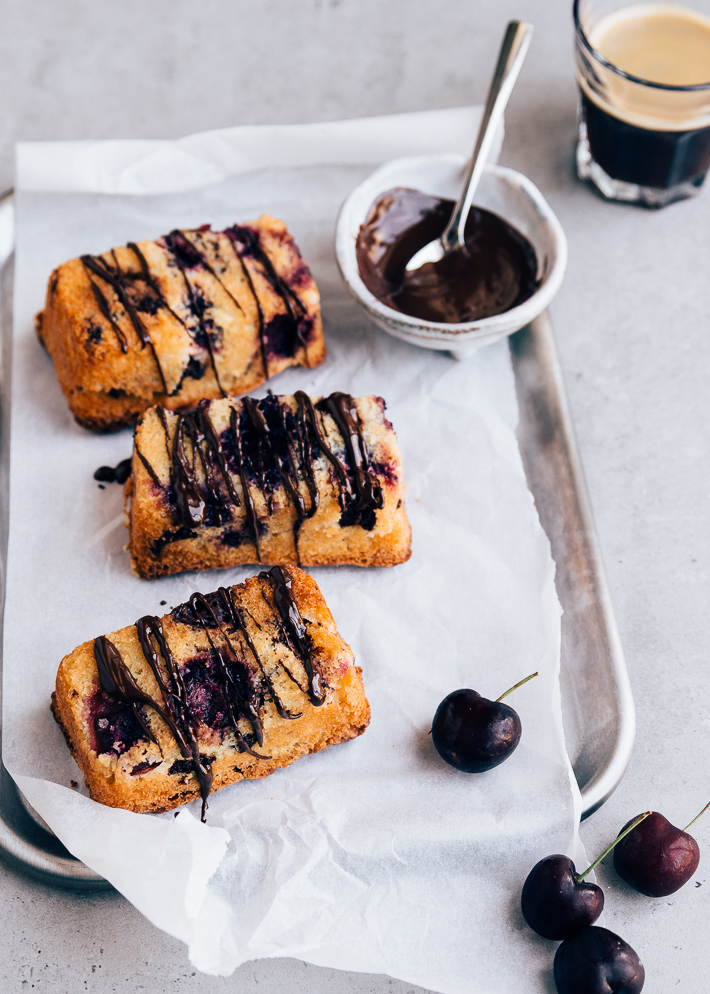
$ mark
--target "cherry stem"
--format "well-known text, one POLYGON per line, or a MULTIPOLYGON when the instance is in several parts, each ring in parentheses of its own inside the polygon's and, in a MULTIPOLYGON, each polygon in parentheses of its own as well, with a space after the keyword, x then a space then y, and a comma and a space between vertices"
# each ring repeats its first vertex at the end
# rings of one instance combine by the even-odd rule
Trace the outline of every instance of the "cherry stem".
POLYGON ((539 671, 534 672, 514 685, 498 698, 497 697, 496 702, 500 702, 511 693, 535 677, 539 676, 539 671))
POLYGON ((614 848, 614 847, 653 812, 649 810, 639 816, 622 832, 617 837, 587 869, 582 874, 578 874, 574 879, 577 884, 581 883, 586 877, 614 848))
POLYGON ((687 832, 689 828, 697 822, 700 818, 710 807, 710 801, 705 806, 700 812, 686 827, 683 831, 687 832))

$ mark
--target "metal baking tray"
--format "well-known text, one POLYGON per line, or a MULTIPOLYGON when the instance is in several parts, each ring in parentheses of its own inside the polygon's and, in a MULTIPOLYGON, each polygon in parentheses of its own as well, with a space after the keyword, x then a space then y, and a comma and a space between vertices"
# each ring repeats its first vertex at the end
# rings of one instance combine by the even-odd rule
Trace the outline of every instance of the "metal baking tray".
MULTIPOLYGON (((633 746, 636 715, 568 409, 549 317, 545 314, 509 339, 520 413, 518 439, 528 481, 557 566, 556 583, 562 607, 561 693, 566 744, 582 797, 583 817, 589 816, 608 798, 623 777, 633 746)), ((71 855, 31 811, 4 767, 0 765, 0 856, 25 872, 60 886, 82 889, 110 888, 107 881, 71 855)), ((4 598, 8 519, 10 360, 12 316, 12 209, 8 198, 0 198, 0 254, 0 267, 0 317, 2 336, 2 399, 0 431, 0 595, 4 598)))

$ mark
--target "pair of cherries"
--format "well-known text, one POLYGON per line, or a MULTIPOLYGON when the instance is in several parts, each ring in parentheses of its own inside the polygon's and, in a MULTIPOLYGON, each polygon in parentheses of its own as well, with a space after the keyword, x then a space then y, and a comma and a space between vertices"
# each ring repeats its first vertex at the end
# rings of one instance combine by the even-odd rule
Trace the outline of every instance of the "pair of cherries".
POLYGON ((677 891, 692 877, 698 867, 700 855, 698 843, 687 831, 710 806, 709 803, 684 830, 676 828, 660 813, 648 811, 627 823, 614 841, 583 874, 577 874, 573 861, 564 855, 551 855, 537 863, 526 879, 521 896, 521 910, 528 925, 544 938, 563 940, 556 953, 554 963, 554 977, 559 994, 639 994, 644 984, 645 972, 641 960, 629 944, 609 930, 594 925, 604 908, 604 894, 599 886, 584 881, 588 874, 613 850, 615 868, 620 877, 641 893, 654 897, 667 896, 677 891))

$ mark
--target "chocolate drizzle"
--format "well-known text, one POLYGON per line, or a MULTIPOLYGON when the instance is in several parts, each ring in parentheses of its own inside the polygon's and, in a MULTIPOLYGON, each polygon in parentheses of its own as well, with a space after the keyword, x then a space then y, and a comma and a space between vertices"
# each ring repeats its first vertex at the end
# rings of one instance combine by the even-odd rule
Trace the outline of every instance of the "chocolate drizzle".
POLYGON ((227 396, 221 384, 215 360, 212 339, 204 319, 204 306, 187 276, 186 268, 193 268, 204 263, 203 257, 177 228, 169 234, 164 237, 164 242, 171 253, 183 277, 184 284, 187 291, 191 310, 198 320, 201 338, 207 351, 218 388, 223 397, 227 396))
POLYGON ((102 314, 110 324, 116 336, 123 354, 128 353, 128 345, 127 340, 123 332, 113 316, 107 300, 104 294, 94 280, 89 275, 89 281, 99 309, 102 314))
POLYGON ((105 636, 101 636, 94 640, 94 652, 101 686, 106 694, 121 699, 132 708, 134 716, 150 741, 159 744, 141 710, 142 705, 150 706, 166 719, 166 714, 159 704, 139 688, 127 667, 117 647, 105 636))
MULTIPOLYGON (((245 716, 251 724, 256 742, 261 746, 263 742, 263 728, 259 714, 254 687, 249 678, 249 672, 229 636, 222 627, 208 600, 201 593, 195 593, 190 597, 189 604, 197 620, 201 623, 210 644, 213 657, 217 660, 219 677, 230 723, 235 734, 239 751, 244 751, 257 758, 269 758, 253 751, 239 727, 239 718, 245 716), (209 629, 216 629, 220 632, 228 659, 218 647, 209 629), (229 663, 241 663, 237 669, 229 663)), ((227 609, 232 607, 230 594, 223 588, 219 588, 219 595, 227 609)), ((239 626, 234 626, 237 632, 239 626)))
MULTIPOLYGON (((259 671, 268 695, 272 700, 280 717, 291 720, 301 717, 301 713, 292 713, 286 708, 262 663, 252 639, 245 624, 244 619, 231 591, 221 586, 217 593, 219 604, 234 634, 240 634, 259 671)), ((194 594, 188 603, 204 627, 211 645, 214 645, 204 620, 206 615, 220 631, 230 652, 235 660, 241 659, 231 640, 218 620, 214 610, 202 594, 194 594)), ((256 740, 260 746, 263 742, 263 731, 253 699, 247 701, 248 716, 251 721, 256 740)), ((302 689, 289 670, 282 661, 282 666, 291 680, 302 689)))
MULTIPOLYGON (((115 251, 112 251, 113 267, 101 256, 82 255, 81 261, 88 273, 97 277, 113 289, 130 320, 142 346, 149 346, 153 355, 164 391, 167 393, 167 386, 161 365, 153 342, 137 309, 127 291, 128 285, 137 279, 147 280, 144 274, 129 273, 121 269, 115 251)), ((113 316, 107 300, 103 292, 89 274, 89 279, 100 310, 110 323, 118 339, 121 350, 125 354, 128 349, 126 338, 113 316)))
POLYGON ((140 449, 134 439, 134 446, 136 453, 151 479, 154 484, 159 487, 161 486, 160 480, 153 468, 140 449))
MULTIPOLYGON (((310 425, 316 437, 316 444, 327 454, 329 450, 317 421, 316 414, 311 399, 304 392, 299 390, 295 395, 298 405, 297 440, 300 460, 310 498, 310 508, 306 509, 305 504, 302 499, 297 505, 299 518, 295 527, 296 546, 298 550, 297 538, 303 521, 314 516, 319 506, 319 493, 315 477, 314 462, 314 446, 309 429, 310 425)), ((284 430, 286 430, 286 423, 284 417, 284 430)), ((288 448, 293 452, 291 443, 288 448)), ((293 461, 291 465, 296 466, 293 461)))
POLYGON ((153 616, 144 616, 136 622, 136 628, 143 653, 157 681, 170 712, 162 715, 177 742, 184 759, 192 758, 194 770, 198 779, 202 800, 202 820, 204 821, 208 798, 212 784, 212 775, 210 767, 200 754, 197 736, 198 725, 190 709, 187 692, 182 673, 166 641, 160 619, 153 616), (162 658, 167 676, 166 680, 160 667, 158 653, 162 658))
POLYGON ((228 228, 227 233, 235 255, 240 265, 243 274, 248 285, 256 307, 258 324, 258 331, 260 346, 260 350, 265 379, 269 379, 269 366, 265 340, 265 326, 263 310, 250 273, 243 259, 237 246, 236 236, 228 228))
POLYGON ((295 339, 295 343, 304 349, 306 366, 308 363, 308 347, 306 337, 307 311, 302 301, 289 285, 276 271, 270 258, 261 246, 259 234, 255 229, 241 225, 235 225, 225 231, 242 266, 242 270, 248 282, 256 303, 259 321, 259 333, 265 374, 268 378, 268 364, 266 348, 266 331, 262 309, 247 267, 243 257, 251 258, 259 267, 274 291, 281 299, 286 310, 286 315, 295 339))
POLYGON ((222 445, 206 412, 202 405, 189 415, 178 415, 172 446, 172 475, 178 512, 183 526, 191 528, 199 524, 223 524, 225 505, 220 489, 219 477, 226 487, 229 499, 235 506, 239 506, 241 502, 232 482, 222 445), (201 484, 198 480, 198 461, 201 468, 201 484), (189 440, 189 452, 185 444, 189 440))
MULTIPOLYGON (((315 413, 309 398, 300 391, 297 395, 298 411, 293 431, 289 431, 288 414, 292 414, 290 409, 277 402, 275 410, 275 431, 279 433, 282 441, 281 447, 274 443, 268 421, 257 402, 247 397, 243 402, 259 440, 260 478, 264 489, 263 452, 269 451, 276 463, 281 482, 296 511, 297 518, 293 528, 294 542, 297 558, 300 564, 298 539, 302 523, 313 516, 318 508, 319 496, 315 478, 313 459, 313 449, 309 438, 308 419, 313 414, 313 430, 317 432, 315 413), (305 480, 309 496, 308 507, 299 486, 299 466, 305 480), (303 402, 304 396, 310 408, 303 402)), ((271 494, 267 493, 267 506, 272 512, 271 494)))
POLYGON ((157 299, 159 306, 164 308, 181 324, 185 327, 185 322, 173 309, 170 305, 161 288, 159 283, 155 277, 151 272, 146 259, 144 255, 135 242, 128 242, 127 246, 133 253, 136 257, 141 268, 145 282, 151 288, 157 299))
MULTIPOLYGON (((187 296, 186 309, 192 317, 183 318, 170 304, 144 253, 135 242, 128 242, 126 247, 135 258, 137 266, 121 267, 115 249, 100 256, 82 255, 81 260, 99 311, 110 326, 124 355, 129 352, 129 338, 121 324, 123 315, 116 307, 109 290, 113 293, 132 326, 143 348, 149 347, 154 358, 164 394, 173 396, 179 392, 185 378, 200 379, 206 368, 205 363, 192 356, 174 390, 170 391, 153 341, 141 313, 155 314, 163 308, 188 332, 197 347, 206 351, 217 386, 223 397, 227 395, 220 378, 216 358, 223 332, 205 313, 211 305, 189 274, 193 270, 204 270, 216 281, 235 307, 243 314, 245 309, 219 273, 226 271, 224 251, 231 257, 224 240, 226 238, 238 262, 256 308, 260 356, 265 378, 270 376, 269 353, 292 358, 299 347, 305 351, 305 364, 308 365, 308 340, 314 323, 299 296, 284 278, 280 276, 262 245, 259 230, 237 224, 221 232, 211 232, 210 225, 205 225, 191 233, 175 229, 157 243, 168 253, 181 274, 187 296), (283 304, 283 312, 272 314, 267 323, 255 281, 259 273, 283 304)), ((92 350, 101 340, 101 326, 95 322, 87 328, 86 348, 92 350)), ((298 280, 298 273, 292 273, 292 280, 298 280)))
POLYGON ((292 643, 302 660, 308 679, 308 695, 314 706, 322 705, 326 698, 322 674, 312 655, 310 639, 296 603, 293 597, 291 576, 279 565, 273 567, 267 572, 260 573, 259 578, 269 579, 273 582, 274 601, 292 643))
POLYGON ((185 233, 176 229, 168 237, 172 238, 175 243, 181 240, 184 246, 188 247, 191 252, 193 257, 192 266, 199 265, 206 269, 220 285, 241 313, 243 313, 243 309, 238 301, 227 287, 221 278, 210 263, 207 257, 185 233))
MULTIPOLYGON (((178 415, 172 437, 164 409, 157 408, 171 465, 170 490, 177 524, 185 536, 198 525, 224 525, 233 522, 233 509, 244 505, 248 534, 255 548, 257 562, 262 562, 260 535, 263 529, 254 495, 260 493, 268 516, 273 513, 275 491, 280 485, 296 514, 292 529, 296 558, 300 565, 299 536, 303 523, 314 516, 320 503, 314 463, 321 451, 334 470, 342 527, 357 525, 370 531, 376 524, 376 511, 385 505, 382 487, 369 459, 356 402, 349 394, 335 393, 315 404, 302 390, 295 393, 296 409, 273 395, 259 401, 249 398, 231 406, 229 428, 218 435, 209 416, 210 403, 204 400, 194 411, 178 415), (330 446, 323 423, 323 413, 331 416, 342 438, 344 460, 330 446), (239 477, 240 489, 238 493, 235 477, 239 477)), ((168 542, 176 539, 176 532, 167 532, 153 548, 157 557, 168 542)), ((154 482, 158 479, 146 460, 142 460, 154 482)))
POLYGON ((265 498, 269 515, 273 514, 273 495, 266 483, 265 462, 266 455, 272 449, 269 428, 267 421, 257 402, 250 398, 243 398, 243 409, 246 413, 251 428, 257 440, 257 459, 258 485, 265 498))
POLYGON ((230 424, 236 464, 242 487, 248 523, 255 547, 257 560, 261 563, 261 555, 259 543, 259 525, 258 518, 246 475, 243 452, 242 437, 237 411, 233 406, 230 412, 230 424))
POLYGON ((323 401, 324 405, 335 421, 345 441, 348 458, 355 485, 355 492, 344 487, 341 490, 341 506, 343 513, 348 519, 356 517, 361 525, 371 531, 375 523, 375 510, 384 507, 383 491, 376 477, 371 473, 358 410, 351 395, 335 392, 323 401))
MULTIPOLYGON (((200 663, 202 676, 197 685, 186 676, 198 659, 179 666, 166 639, 161 620, 153 616, 143 616, 135 625, 141 649, 157 683, 162 698, 159 702, 140 688, 116 646, 104 635, 94 641, 94 652, 102 691, 116 702, 129 707, 146 737, 161 748, 141 708, 151 707, 167 725, 184 758, 172 764, 169 773, 195 772, 199 783, 204 821, 213 778, 210 766, 214 758, 200 754, 198 735, 204 719, 199 708, 200 690, 208 682, 223 704, 227 725, 234 735, 236 750, 267 761, 270 757, 254 750, 253 745, 263 746, 264 733, 260 710, 265 699, 270 698, 282 719, 299 719, 302 714, 289 711, 278 693, 272 675, 263 664, 245 622, 245 613, 258 630, 262 628, 247 611, 242 612, 232 589, 220 587, 216 594, 193 593, 188 602, 173 610, 174 621, 202 629, 210 646, 208 663, 200 663)), ((259 580, 267 579, 273 588, 274 605, 262 593, 277 626, 286 633, 286 642, 301 661, 308 681, 304 688, 283 660, 277 661, 288 677, 315 706, 321 706, 326 700, 326 686, 303 620, 293 596, 290 574, 279 566, 259 575, 259 580)), ((159 765, 146 760, 132 771, 135 776, 159 765)))

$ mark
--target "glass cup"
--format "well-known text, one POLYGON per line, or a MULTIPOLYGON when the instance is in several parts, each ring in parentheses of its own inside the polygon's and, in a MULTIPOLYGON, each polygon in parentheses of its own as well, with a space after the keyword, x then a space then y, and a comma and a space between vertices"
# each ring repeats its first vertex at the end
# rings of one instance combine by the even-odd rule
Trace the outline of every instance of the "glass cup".
MULTIPOLYGON (((675 3, 630 3, 626 0, 574 0, 575 45, 575 72, 581 96, 580 118, 576 158, 578 176, 593 183, 606 198, 658 208, 700 192, 710 161, 710 11, 694 10, 675 3)), ((699 5, 710 8, 710 0, 700 0, 699 5)))

